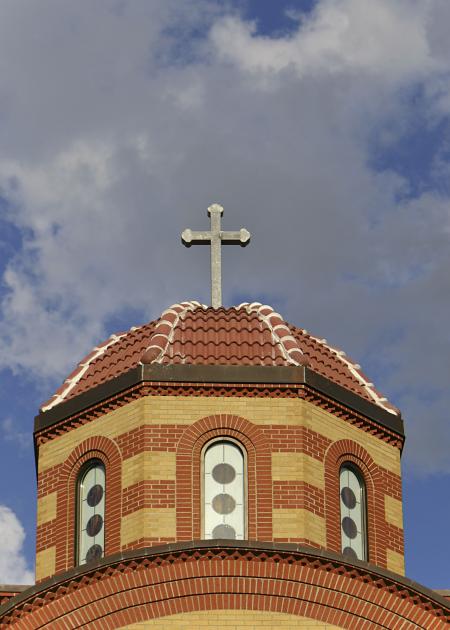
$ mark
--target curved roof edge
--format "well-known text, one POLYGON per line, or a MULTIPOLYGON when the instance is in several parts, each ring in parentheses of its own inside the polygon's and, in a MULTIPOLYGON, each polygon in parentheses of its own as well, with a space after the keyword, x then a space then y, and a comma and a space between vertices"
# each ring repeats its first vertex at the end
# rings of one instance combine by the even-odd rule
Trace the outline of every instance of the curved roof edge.
POLYGON ((54 594, 58 592, 65 593, 70 584, 79 581, 85 583, 91 575, 97 578, 101 574, 110 575, 111 569, 116 567, 122 570, 127 566, 134 567, 141 561, 174 561, 177 557, 182 560, 197 553, 219 558, 234 556, 240 557, 253 554, 263 560, 272 559, 278 562, 285 560, 289 562, 307 560, 317 568, 323 568, 328 571, 334 568, 340 573, 346 573, 349 577, 373 582, 376 588, 385 588, 392 593, 398 593, 401 598, 408 596, 415 602, 420 601, 450 619, 450 602, 444 597, 422 585, 408 578, 363 561, 348 561, 343 555, 330 551, 292 543, 277 543, 254 541, 232 541, 231 540, 201 540, 173 543, 120 552, 88 565, 81 565, 47 579, 27 589, 4 604, 0 606, 0 621, 15 609, 26 609, 36 600, 42 602, 42 598, 46 591, 54 594))

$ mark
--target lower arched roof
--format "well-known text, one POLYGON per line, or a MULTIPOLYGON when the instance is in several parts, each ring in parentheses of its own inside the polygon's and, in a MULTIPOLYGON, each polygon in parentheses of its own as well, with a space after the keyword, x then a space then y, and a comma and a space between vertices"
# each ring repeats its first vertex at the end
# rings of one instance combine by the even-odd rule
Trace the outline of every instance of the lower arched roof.
POLYGON ((314 619, 320 623, 341 628, 398 628, 402 627, 435 628, 447 627, 450 620, 450 601, 408 579, 363 562, 348 563, 341 555, 293 544, 279 544, 244 541, 208 540, 171 544, 124 552, 104 559, 98 563, 78 567, 31 587, 0 607, 0 622, 2 626, 13 625, 17 628, 118 628, 150 620, 197 611, 218 610, 248 610, 278 613, 314 619))

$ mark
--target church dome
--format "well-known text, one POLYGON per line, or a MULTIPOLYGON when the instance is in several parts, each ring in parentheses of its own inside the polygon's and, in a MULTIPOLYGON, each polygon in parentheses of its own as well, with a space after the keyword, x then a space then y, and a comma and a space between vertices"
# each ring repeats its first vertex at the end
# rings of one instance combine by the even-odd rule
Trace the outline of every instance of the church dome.
POLYGON ((50 399, 42 405, 41 411, 46 412, 56 406, 143 365, 230 366, 303 367, 391 414, 399 416, 400 412, 378 391, 361 370, 359 365, 351 360, 345 353, 305 330, 288 323, 272 307, 258 303, 245 303, 229 308, 211 308, 194 301, 173 304, 161 314, 159 319, 129 330, 112 335, 104 342, 95 347, 79 364, 50 399))

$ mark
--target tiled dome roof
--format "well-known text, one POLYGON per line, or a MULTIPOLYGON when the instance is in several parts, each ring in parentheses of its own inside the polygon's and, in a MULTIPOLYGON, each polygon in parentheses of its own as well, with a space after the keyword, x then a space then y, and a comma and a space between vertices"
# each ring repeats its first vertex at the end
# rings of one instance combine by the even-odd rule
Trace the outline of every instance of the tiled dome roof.
POLYGON ((214 309, 195 302, 184 302, 172 306, 162 313, 158 320, 114 335, 91 351, 79 364, 53 396, 40 408, 44 412, 71 398, 124 373, 140 364, 242 365, 253 366, 293 366, 306 365, 312 370, 393 414, 400 413, 374 387, 360 370, 360 366, 349 359, 344 352, 329 345, 325 339, 318 339, 307 332, 288 323, 269 306, 258 303, 244 303, 236 307, 214 309))

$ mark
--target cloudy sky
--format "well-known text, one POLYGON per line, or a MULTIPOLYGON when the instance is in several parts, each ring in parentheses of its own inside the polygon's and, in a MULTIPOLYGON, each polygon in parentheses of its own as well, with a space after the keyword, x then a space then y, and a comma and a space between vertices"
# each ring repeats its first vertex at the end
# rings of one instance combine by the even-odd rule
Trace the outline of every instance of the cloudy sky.
POLYGON ((245 250, 226 248, 223 261, 225 305, 256 300, 273 305, 287 320, 345 349, 404 414, 407 432, 404 462, 407 575, 431 587, 450 588, 448 535, 450 471, 450 337, 449 328, 450 294, 450 3, 446 0, 131 0, 2 0, 0 7, 0 365, 0 582, 31 582, 34 568, 35 486, 32 423, 39 406, 89 348, 110 334, 157 317, 166 306, 189 298, 209 302, 208 249, 181 247, 182 228, 208 229, 207 206, 216 201, 225 205, 224 229, 249 228, 253 243, 245 250))

